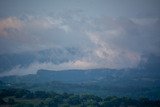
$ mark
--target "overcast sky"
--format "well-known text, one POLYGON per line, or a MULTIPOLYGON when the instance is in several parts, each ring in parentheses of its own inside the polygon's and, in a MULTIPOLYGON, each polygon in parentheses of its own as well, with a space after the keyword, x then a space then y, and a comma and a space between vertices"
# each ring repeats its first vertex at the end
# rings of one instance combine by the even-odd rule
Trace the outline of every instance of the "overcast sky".
POLYGON ((74 66, 79 68, 83 67, 88 68, 105 68, 103 67, 112 68, 121 68, 136 67, 144 58, 143 56, 152 54, 153 55, 160 56, 160 0, 1 0, 0 3, 0 54, 5 54, 18 53, 30 51, 37 51, 46 49, 50 49, 56 47, 76 47, 81 49, 87 54, 73 63, 74 66))

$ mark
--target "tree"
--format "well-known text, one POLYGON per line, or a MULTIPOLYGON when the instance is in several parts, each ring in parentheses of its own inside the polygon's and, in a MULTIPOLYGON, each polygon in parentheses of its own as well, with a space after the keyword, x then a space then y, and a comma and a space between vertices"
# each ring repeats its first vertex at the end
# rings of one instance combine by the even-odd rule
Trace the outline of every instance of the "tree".
POLYGON ((0 100, 0 105, 6 104, 6 103, 1 97, 0 100))
POLYGON ((35 95, 36 98, 47 98, 48 96, 48 94, 44 91, 35 91, 34 95, 35 95))
POLYGON ((40 102, 37 107, 45 107, 45 104, 42 102, 40 102))
POLYGON ((48 102, 48 107, 58 107, 58 102, 56 102, 53 100, 52 100, 48 102))
POLYGON ((60 106, 62 107, 70 107, 70 105, 65 103, 60 106))
POLYGON ((78 95, 73 95, 68 98, 68 103, 72 105, 75 105, 80 104, 80 99, 78 95))
POLYGON ((63 96, 59 94, 60 95, 57 95, 53 98, 52 99, 59 104, 61 104, 63 101, 63 96))
POLYGON ((8 104, 12 104, 11 105, 15 104, 15 100, 13 98, 9 98, 8 100, 8 104))

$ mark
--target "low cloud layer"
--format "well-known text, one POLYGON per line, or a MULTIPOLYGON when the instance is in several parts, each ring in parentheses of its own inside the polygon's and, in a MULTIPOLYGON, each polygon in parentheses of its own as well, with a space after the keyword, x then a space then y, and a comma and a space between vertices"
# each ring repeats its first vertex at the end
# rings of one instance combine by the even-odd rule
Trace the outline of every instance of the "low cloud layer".
MULTIPOLYGON (((36 7, 36 14, 30 10, 30 13, 21 12, 17 15, 18 14, 10 15, 4 15, 4 17, 0 18, 0 55, 16 54, 29 52, 34 54, 39 51, 50 50, 58 47, 62 48, 71 47, 77 48, 82 54, 76 58, 60 63, 56 64, 51 61, 47 62, 39 62, 36 60, 29 64, 29 66, 21 67, 20 68, 21 64, 15 66, 9 73, 18 74, 22 74, 19 72, 28 73, 35 73, 39 69, 51 69, 55 70, 62 69, 81 69, 104 68, 122 69, 125 68, 134 68, 138 66, 140 62, 148 58, 143 56, 151 55, 160 56, 160 19, 159 15, 156 15, 156 12, 159 8, 158 7, 152 8, 154 3, 150 3, 149 7, 147 7, 149 5, 144 6, 144 10, 142 9, 141 15, 137 16, 135 11, 134 14, 135 16, 130 15, 131 9, 127 11, 127 15, 122 12, 123 15, 115 16, 115 11, 112 12, 107 10, 108 12, 102 11, 107 8, 103 4, 103 0, 98 4, 94 0, 91 4, 93 5, 96 14, 94 15, 90 8, 84 7, 75 8, 74 5, 60 12, 53 11, 52 13, 48 6, 44 8, 47 9, 45 14, 36 7), (156 10, 152 15, 147 15, 150 14, 155 9, 156 10), (152 9, 147 12, 147 8, 152 9), (88 12, 83 10, 88 9, 88 12)), ((121 7, 123 11, 130 7, 123 8, 121 7)), ((110 1, 108 1, 109 3, 116 5, 110 1)), ((62 3, 54 2, 60 5, 62 3)), ((63 54, 62 56, 67 56, 67 54, 63 54)), ((77 5, 74 1, 73 4, 77 5)), ((52 56, 48 55, 47 58, 52 56)), ((141 8, 139 5, 137 8, 141 8)), ((14 8, 15 10, 18 8, 14 8)), ((68 3, 65 4, 69 5, 68 3)))
MULTIPOLYGON (((98 18, 79 18, 77 19, 71 15, 70 19, 60 17, 56 19, 57 18, 51 17, 27 16, 23 19, 16 17, 8 17, 5 19, 0 20, 0 23, 6 23, 6 25, 1 24, 1 36, 0 36, 2 53, 15 53, 31 51, 38 51, 53 48, 57 46, 60 47, 72 47, 76 46, 77 48, 81 48, 82 54, 83 52, 83 57, 82 57, 70 65, 70 61, 67 67, 67 64, 62 64, 66 67, 62 67, 59 65, 53 68, 54 69, 57 67, 64 68, 72 69, 73 68, 83 68, 81 69, 88 68, 114 68, 118 69, 125 68, 132 68, 137 66, 142 60, 142 56, 146 54, 152 54, 159 55, 160 41, 159 36, 158 38, 159 33, 157 24, 159 21, 159 19, 152 19, 151 22, 147 22, 142 24, 137 21, 139 19, 134 20, 132 19, 110 18, 106 17, 98 18), (16 29, 12 31, 8 29, 16 29), (4 48, 9 50, 3 50, 4 48)), ((37 64, 32 64, 29 66, 33 67, 33 65, 37 66, 37 64)), ((39 65, 43 68, 44 63, 39 65)))

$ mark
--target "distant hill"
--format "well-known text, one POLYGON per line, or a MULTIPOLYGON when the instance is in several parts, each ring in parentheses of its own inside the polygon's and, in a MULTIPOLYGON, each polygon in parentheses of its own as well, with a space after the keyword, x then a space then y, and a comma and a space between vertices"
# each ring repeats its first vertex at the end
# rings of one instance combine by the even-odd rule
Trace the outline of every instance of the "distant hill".
POLYGON ((13 76, 1 77, 0 79, 3 83, 10 84, 10 87, 21 88, 23 88, 31 90, 44 90, 62 92, 66 92, 85 93, 89 93, 98 95, 103 96, 110 95, 125 96, 138 97, 143 96, 155 99, 160 97, 160 73, 154 73, 145 69, 124 69, 120 70, 110 69, 90 69, 88 70, 64 70, 60 71, 44 70, 40 70, 36 73, 38 74, 33 74, 22 76, 13 76))

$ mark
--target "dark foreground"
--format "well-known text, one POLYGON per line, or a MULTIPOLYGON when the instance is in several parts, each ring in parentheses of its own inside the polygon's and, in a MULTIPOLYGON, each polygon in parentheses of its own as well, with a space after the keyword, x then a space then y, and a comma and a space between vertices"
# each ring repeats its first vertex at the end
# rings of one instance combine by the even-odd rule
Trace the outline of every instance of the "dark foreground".
POLYGON ((160 100, 150 100, 146 98, 132 99, 128 97, 121 97, 112 96, 104 98, 99 97, 94 95, 86 94, 78 94, 80 95, 74 94, 62 93, 60 94, 53 92, 38 91, 32 92, 28 90, 22 89, 17 89, 9 88, 7 89, 1 89, 0 92, 0 107, 160 107, 160 100))

